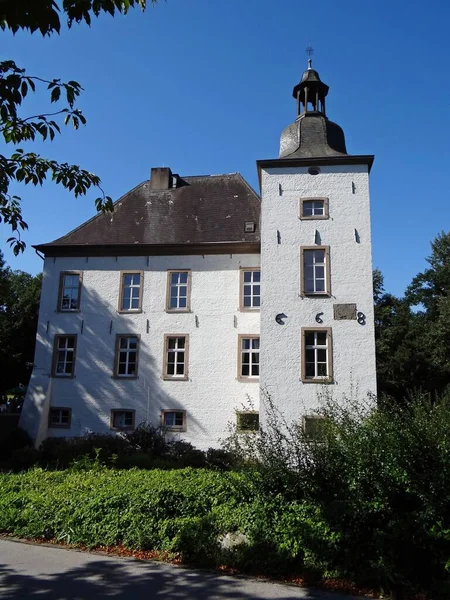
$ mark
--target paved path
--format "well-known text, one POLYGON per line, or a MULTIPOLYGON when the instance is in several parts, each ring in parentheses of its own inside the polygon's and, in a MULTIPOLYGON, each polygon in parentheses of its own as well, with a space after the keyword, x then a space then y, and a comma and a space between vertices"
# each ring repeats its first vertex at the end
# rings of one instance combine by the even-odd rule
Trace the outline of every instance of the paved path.
POLYGON ((188 600, 260 599, 349 600, 342 595, 255 580, 250 578, 235 578, 204 571, 191 570, 162 563, 137 561, 133 559, 119 558, 4 540, 0 540, 0 599, 5 600, 19 599, 60 600, 110 599, 115 600, 150 600, 157 598, 188 600))

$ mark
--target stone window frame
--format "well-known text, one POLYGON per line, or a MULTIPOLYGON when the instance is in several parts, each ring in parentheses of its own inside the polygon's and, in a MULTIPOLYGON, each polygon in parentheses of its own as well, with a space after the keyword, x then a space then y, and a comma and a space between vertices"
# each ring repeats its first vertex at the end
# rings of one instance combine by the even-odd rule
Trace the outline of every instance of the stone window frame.
POLYGON ((57 307, 56 311, 62 313, 75 313, 80 312, 81 300, 81 294, 83 275, 83 271, 73 270, 60 271, 58 294, 58 298, 57 307), (67 309, 62 307, 64 287, 64 278, 67 276, 73 276, 77 274, 79 278, 78 289, 78 295, 77 300, 78 308, 74 309, 70 308, 67 309))
MULTIPOLYGON (((166 312, 171 313, 184 313, 191 312, 191 283, 192 273, 191 269, 171 269, 167 271, 166 298, 166 312), (186 307, 180 308, 171 308, 171 278, 173 273, 187 273, 187 288, 186 307)), ((178 286, 181 284, 177 284, 178 286)))
POLYGON ((68 407, 50 406, 48 414, 48 428, 70 429, 71 425, 72 415, 72 409, 68 407), (59 421, 56 423, 52 421, 52 411, 60 411, 60 416, 59 421), (68 411, 68 422, 64 424, 61 420, 62 415, 62 411, 68 411))
MULTIPOLYGON (((242 342, 245 339, 249 339, 251 340, 258 339, 260 343, 260 334, 238 334, 238 344, 237 377, 238 381, 245 382, 255 382, 259 381, 260 373, 260 346, 259 344, 258 352, 259 358, 258 363, 258 367, 259 375, 242 375, 242 368, 243 364, 242 357, 243 353, 242 342)), ((249 349, 250 355, 253 349, 249 349)), ((252 365, 251 361, 249 364, 252 365)))
POLYGON ((143 270, 121 270, 120 273, 120 285, 119 292, 118 313, 141 313, 142 311, 143 294, 144 272, 143 270), (137 308, 122 308, 123 303, 125 283, 125 275, 135 275, 140 274, 139 297, 139 302, 137 308))
POLYGON ((174 409, 162 409, 161 412, 161 425, 165 431, 174 432, 186 432, 187 428, 186 421, 186 410, 174 409), (182 425, 173 425, 169 426, 165 424, 165 414, 171 414, 176 413, 182 414, 182 425))
POLYGON ((55 378, 68 379, 74 378, 75 374, 76 357, 77 347, 77 334, 69 333, 63 333, 59 334, 55 334, 53 342, 53 351, 52 362, 51 377, 55 378), (74 338, 73 356, 72 363, 72 372, 68 374, 57 373, 58 353, 60 349, 59 346, 59 340, 62 338, 70 338, 70 337, 74 338))
POLYGON ((331 383, 333 380, 333 357, 332 334, 332 327, 301 327, 301 381, 304 383, 331 383), (326 348, 327 354, 327 376, 309 377, 306 376, 306 333, 313 333, 315 332, 326 332, 327 336, 327 344, 326 348))
MULTIPOLYGON (((140 346, 141 338, 140 334, 126 333, 116 333, 115 349, 114 360, 113 379, 119 379, 124 380, 137 379, 138 377, 139 362, 140 346), (126 374, 119 374, 119 364, 120 342, 123 338, 137 338, 136 359, 136 366, 135 373, 130 375, 126 374)), ((128 352, 132 350, 127 349, 128 352)))
POLYGON ((259 431, 259 411, 253 410, 236 410, 236 429, 238 433, 253 433, 259 431), (248 427, 243 427, 242 423, 246 415, 258 415, 257 423, 257 427, 252 428, 248 427))
POLYGON ((189 378, 189 334, 183 333, 173 333, 169 334, 164 334, 164 342, 163 365, 163 380, 174 381, 187 381, 189 378), (175 338, 185 338, 184 351, 184 373, 181 375, 172 374, 168 374, 168 363, 169 340, 175 338))
POLYGON ((301 197, 299 201, 299 220, 325 220, 329 219, 329 197, 301 197), (314 201, 320 202, 319 201, 323 202, 324 206, 324 215, 315 215, 305 216, 303 213, 303 206, 305 202, 316 202, 314 201))
MULTIPOLYGON (((327 418, 319 415, 303 415, 302 420, 302 428, 305 436, 311 439, 317 439, 317 433, 313 431, 308 431, 308 423, 326 422, 327 418)), ((314 426, 311 428, 314 429, 314 426)))
POLYGON ((135 429, 135 410, 128 408, 116 408, 110 410, 110 430, 115 431, 129 431, 135 429), (115 413, 131 413, 131 425, 118 426, 114 424, 115 413))
MULTIPOLYGON (((240 267, 240 277, 239 300, 239 312, 260 312, 260 306, 256 307, 248 307, 244 306, 244 272, 258 272, 261 274, 261 267, 240 267)), ((250 284, 252 288, 252 293, 251 297, 253 303, 253 288, 254 284, 253 280, 250 284)), ((258 285, 261 286, 261 280, 258 285)), ((260 291, 260 300, 261 298, 261 289, 260 291)))
POLYGON ((330 246, 326 245, 314 245, 310 246, 300 246, 300 296, 305 297, 331 297, 331 280, 330 257, 330 246), (304 257, 305 251, 316 251, 321 250, 325 251, 325 281, 326 287, 325 291, 311 292, 305 290, 305 273, 306 273, 304 261, 304 257))

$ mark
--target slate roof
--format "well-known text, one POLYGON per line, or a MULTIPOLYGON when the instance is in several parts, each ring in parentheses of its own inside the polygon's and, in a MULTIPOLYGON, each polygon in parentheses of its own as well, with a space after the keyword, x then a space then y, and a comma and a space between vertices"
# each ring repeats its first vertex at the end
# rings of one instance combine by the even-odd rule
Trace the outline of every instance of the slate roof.
POLYGON ((255 244, 260 242, 260 198, 239 173, 218 175, 178 177, 177 187, 163 190, 151 189, 150 180, 145 181, 119 199, 115 204, 114 213, 99 214, 64 236, 49 243, 35 246, 37 250, 54 255, 57 250, 73 248, 103 246, 156 246, 213 244, 228 242, 250 243, 255 244), (245 233, 245 225, 246 221, 253 221, 256 227, 254 233, 245 233))
POLYGON ((341 127, 328 119, 318 112, 304 114, 292 124, 285 128, 281 135, 280 144, 280 158, 306 158, 310 157, 347 156, 344 133, 341 127))

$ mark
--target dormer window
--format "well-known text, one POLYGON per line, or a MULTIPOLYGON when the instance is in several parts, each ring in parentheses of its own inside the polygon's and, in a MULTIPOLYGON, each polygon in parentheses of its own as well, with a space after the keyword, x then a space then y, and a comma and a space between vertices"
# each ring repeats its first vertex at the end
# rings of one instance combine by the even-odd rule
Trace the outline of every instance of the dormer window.
POLYGON ((255 231, 255 222, 251 221, 247 221, 246 223, 245 221, 245 227, 244 229, 245 233, 254 233, 255 231))

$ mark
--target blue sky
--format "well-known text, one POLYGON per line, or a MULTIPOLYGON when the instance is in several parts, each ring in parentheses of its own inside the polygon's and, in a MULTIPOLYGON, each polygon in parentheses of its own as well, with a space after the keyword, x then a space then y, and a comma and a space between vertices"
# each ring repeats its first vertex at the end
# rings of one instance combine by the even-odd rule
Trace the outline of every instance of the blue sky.
MULTIPOLYGON (((136 10, 123 17, 102 16, 89 27, 80 25, 44 40, 40 35, 2 33, 1 59, 10 58, 36 76, 80 81, 85 90, 79 103, 89 123, 77 132, 67 128, 55 142, 28 146, 42 155, 79 165, 101 176, 105 191, 115 199, 148 178, 151 166, 168 166, 181 175, 212 174, 238 171, 258 190, 255 160, 276 157, 281 130, 295 118, 295 101, 290 94, 306 65, 305 46, 314 46, 313 65, 330 88, 327 103, 327 115, 344 128, 349 154, 376 154, 371 180, 372 225, 374 265, 382 269, 387 290, 401 295, 413 276, 425 268, 431 240, 442 230, 449 230, 450 212, 448 177, 450 162, 449 77, 450 37, 448 33, 450 6, 441 1, 392 0, 323 0, 319 2, 292 0, 164 0, 143 14, 136 10)), ((1 246, 11 267, 37 273, 42 264, 30 245, 51 241, 93 216, 95 192, 80 200, 49 182, 41 188, 19 187, 13 190, 23 197, 23 211, 30 228, 25 237, 28 247, 25 254, 15 259, 5 242, 10 232, 0 225, 1 246)), ((45 96, 31 99, 23 106, 27 115, 46 109, 45 96)))

